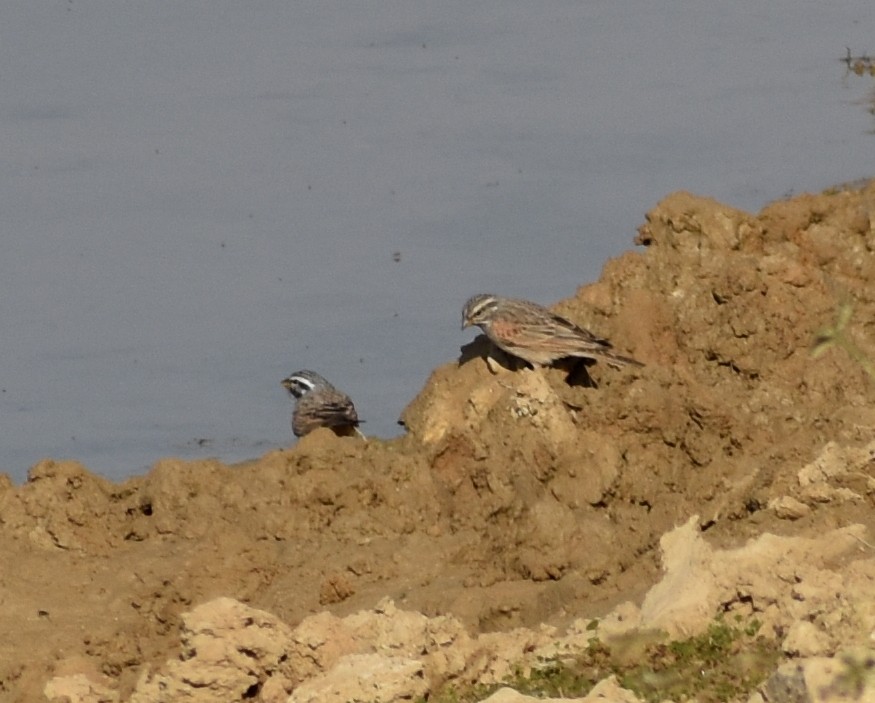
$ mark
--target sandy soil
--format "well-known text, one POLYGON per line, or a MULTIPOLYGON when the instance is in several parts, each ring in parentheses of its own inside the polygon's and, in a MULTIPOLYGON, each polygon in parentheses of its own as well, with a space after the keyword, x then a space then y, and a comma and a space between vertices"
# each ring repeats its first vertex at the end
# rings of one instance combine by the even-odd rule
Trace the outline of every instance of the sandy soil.
MULTIPOLYGON (((666 547, 659 540, 697 515, 696 531, 709 550, 731 550, 761 535, 819 537, 832 530, 861 524, 856 539, 873 542, 875 457, 868 448, 875 428, 875 383, 844 350, 836 348, 813 360, 809 348, 820 329, 833 323, 843 302, 854 305, 848 334, 875 356, 875 183, 774 203, 755 216, 684 192, 669 196, 648 214, 636 241, 640 248, 607 263, 599 282, 584 286, 555 309, 613 341, 618 350, 646 362, 646 368, 617 370, 598 364, 567 379, 564 369, 491 373, 483 359, 483 337, 461 349, 459 359, 436 370, 402 416, 409 433, 399 440, 364 442, 319 431, 287 449, 235 467, 212 461, 160 460, 148 474, 114 485, 73 462, 43 461, 21 487, 0 476, 0 561, 0 698, 5 701, 38 701, 51 678, 80 673, 127 701, 145 671, 158 671, 181 652, 182 615, 222 595, 268 613, 289 628, 324 610, 343 618, 391 598, 395 607, 433 617, 450 614, 471 636, 548 623, 562 630, 581 618, 602 617, 627 600, 639 605, 663 576, 666 547)), ((865 549, 835 563, 872 559, 865 549)), ((835 627, 832 647, 854 633, 835 627)), ((801 549, 799 567, 812 556, 801 549)))

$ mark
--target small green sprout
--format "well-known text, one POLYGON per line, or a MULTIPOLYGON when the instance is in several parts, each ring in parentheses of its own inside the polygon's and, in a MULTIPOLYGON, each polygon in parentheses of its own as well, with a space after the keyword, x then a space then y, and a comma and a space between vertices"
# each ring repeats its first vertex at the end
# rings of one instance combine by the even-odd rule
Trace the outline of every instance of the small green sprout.
POLYGON ((871 378, 875 381, 875 365, 872 361, 857 345, 845 331, 853 313, 853 307, 848 303, 844 303, 840 306, 837 319, 834 325, 821 329, 816 336, 811 349, 812 358, 820 358, 830 347, 837 347, 843 349, 854 361, 858 363, 871 378))

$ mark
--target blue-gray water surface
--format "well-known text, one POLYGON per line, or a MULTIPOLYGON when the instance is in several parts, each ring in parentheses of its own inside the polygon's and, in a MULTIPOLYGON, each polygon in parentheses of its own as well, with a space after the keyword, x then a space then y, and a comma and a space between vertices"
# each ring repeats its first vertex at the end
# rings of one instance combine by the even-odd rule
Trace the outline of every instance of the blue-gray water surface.
POLYGON ((692 0, 595 2, 286 2, 281 0, 125 3, 72 0, 7 3, 0 12, 0 178, 2 355, 0 359, 1 469, 18 481, 42 457, 73 458, 114 479, 141 472, 162 456, 248 458, 291 443, 290 401, 279 382, 288 372, 307 367, 320 371, 354 398, 369 434, 387 437, 399 433, 396 419, 436 366, 454 360, 473 333, 459 330, 460 306, 471 293, 491 291, 553 303, 598 277, 605 260, 629 248, 646 211, 672 190, 687 189, 751 211, 780 196, 873 175, 873 119, 865 107, 874 81, 848 73, 839 60, 847 51, 874 52, 875 5, 870 0, 703 3, 692 0))

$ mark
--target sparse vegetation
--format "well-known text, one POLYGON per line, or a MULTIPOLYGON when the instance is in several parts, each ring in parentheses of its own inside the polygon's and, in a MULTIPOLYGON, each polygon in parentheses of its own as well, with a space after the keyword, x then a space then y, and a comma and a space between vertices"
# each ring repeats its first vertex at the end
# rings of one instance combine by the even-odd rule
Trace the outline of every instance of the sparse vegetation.
POLYGON ((846 56, 840 60, 846 64, 848 72, 851 72, 859 76, 867 74, 875 77, 875 60, 867 54, 853 55, 850 48, 846 46, 846 56))
POLYGON ((817 358, 821 356, 831 347, 837 347, 843 349, 854 361, 858 363, 871 378, 875 381, 875 365, 866 353, 860 349, 847 332, 847 327, 853 314, 853 309, 850 304, 845 303, 840 306, 838 315, 834 325, 823 328, 817 335, 811 350, 812 357, 817 358))
MULTIPOLYGON (((613 674, 622 686, 632 691, 643 700, 654 703, 667 699, 682 701, 694 698, 703 703, 742 699, 759 686, 776 667, 782 655, 779 643, 759 634, 760 623, 756 621, 730 623, 719 617, 704 633, 684 640, 672 641, 646 633, 608 646, 593 638, 586 650, 571 658, 545 660, 528 670, 521 669, 503 684, 525 694, 538 697, 581 697, 586 695, 597 682, 613 674)), ((472 703, 482 700, 501 686, 493 685, 467 689, 447 688, 429 697, 429 703, 472 703)))

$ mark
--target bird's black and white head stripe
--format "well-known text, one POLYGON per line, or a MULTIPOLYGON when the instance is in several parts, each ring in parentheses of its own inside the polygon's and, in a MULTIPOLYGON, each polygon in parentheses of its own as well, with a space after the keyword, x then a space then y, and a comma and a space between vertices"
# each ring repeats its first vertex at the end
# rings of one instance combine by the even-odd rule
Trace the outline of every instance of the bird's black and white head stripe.
POLYGON ((290 375, 282 381, 282 384, 294 397, 299 399, 305 395, 318 388, 333 388, 329 382, 317 373, 309 370, 301 370, 290 375))
POLYGON ((468 299, 463 308, 462 317, 462 329, 472 325, 478 325, 487 321, 495 310, 499 303, 498 298, 492 294, 477 294, 468 299))

